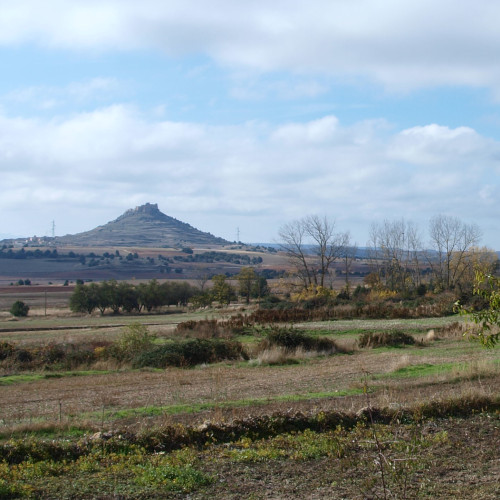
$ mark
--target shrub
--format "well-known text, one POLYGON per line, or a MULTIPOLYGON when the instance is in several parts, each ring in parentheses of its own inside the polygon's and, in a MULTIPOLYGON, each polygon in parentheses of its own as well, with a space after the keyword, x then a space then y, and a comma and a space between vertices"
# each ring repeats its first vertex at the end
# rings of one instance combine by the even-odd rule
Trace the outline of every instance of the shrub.
POLYGON ((18 362, 23 363, 29 363, 33 360, 33 356, 32 354, 29 350, 23 349, 19 349, 15 351, 15 357, 18 362))
POLYGON ((267 334, 267 343, 273 346, 280 346, 290 351, 294 351, 301 348, 307 351, 327 352, 332 353, 339 350, 337 345, 333 340, 323 337, 317 338, 307 334, 300 330, 296 330, 289 328, 278 328, 274 327, 267 334))
POLYGON ((287 349, 292 350, 297 348, 300 346, 307 347, 312 339, 310 336, 305 335, 302 331, 285 328, 273 328, 267 333, 267 338, 271 345, 276 345, 284 347, 287 349))
POLYGON ((66 355, 66 353, 62 346, 54 344, 49 344, 41 349, 38 355, 42 362, 49 364, 53 364, 63 360, 66 355))
POLYGON ((391 346, 395 347, 403 345, 411 345, 415 344, 415 340, 412 336, 400 331, 393 331, 391 332, 381 332, 377 333, 371 332, 363 334, 358 341, 358 346, 362 348, 367 347, 373 348, 387 346, 391 346))
POLYGON ((64 355, 63 361, 65 369, 71 369, 81 365, 89 365, 97 360, 93 349, 86 348, 82 348, 82 346, 72 346, 72 349, 67 349, 64 355))
POLYGON ((0 360, 3 360, 13 355, 14 351, 14 347, 13 345, 6 342, 0 342, 0 360))
POLYGON ((30 307, 23 302, 18 300, 19 301, 14 302, 10 310, 10 312, 13 316, 18 317, 26 317, 28 314, 30 307))
POLYGON ((131 359, 139 353, 149 350, 152 346, 156 338, 155 334, 151 334, 146 326, 139 323, 134 323, 124 328, 123 332, 114 345, 115 349, 115 357, 122 359, 131 359))
POLYGON ((204 363, 211 363, 223 360, 249 359, 240 342, 233 341, 222 339, 191 339, 184 341, 170 342, 141 353, 133 358, 132 363, 135 368, 147 367, 162 368, 169 366, 192 366, 204 363))
POLYGON ((230 325, 224 321, 219 321, 216 319, 204 319, 206 320, 194 321, 192 320, 179 323, 176 328, 176 331, 180 333, 188 333, 199 338, 206 338, 227 337, 232 335, 230 325))

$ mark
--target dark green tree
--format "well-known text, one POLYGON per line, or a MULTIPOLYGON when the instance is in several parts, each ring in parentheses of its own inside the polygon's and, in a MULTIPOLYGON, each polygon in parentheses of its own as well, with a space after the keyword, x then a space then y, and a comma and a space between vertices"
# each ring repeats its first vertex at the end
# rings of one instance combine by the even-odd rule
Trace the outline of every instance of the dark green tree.
POLYGON ((118 297, 118 301, 123 310, 129 313, 135 310, 139 310, 138 292, 134 286, 126 282, 122 282, 118 284, 116 291, 118 297))
POLYGON ((92 283, 92 285, 78 284, 75 288, 70 298, 69 306, 71 311, 79 313, 82 312, 90 314, 97 308, 98 300, 97 285, 92 283))
POLYGON ((30 307, 22 301, 18 300, 11 306, 10 311, 11 314, 16 317, 26 317, 28 314, 30 307))
POLYGON ((145 308, 149 312, 158 307, 164 304, 164 299, 162 298, 163 292, 160 285, 157 280, 154 279, 146 284, 142 283, 137 287, 138 295, 138 300, 140 308, 145 308))

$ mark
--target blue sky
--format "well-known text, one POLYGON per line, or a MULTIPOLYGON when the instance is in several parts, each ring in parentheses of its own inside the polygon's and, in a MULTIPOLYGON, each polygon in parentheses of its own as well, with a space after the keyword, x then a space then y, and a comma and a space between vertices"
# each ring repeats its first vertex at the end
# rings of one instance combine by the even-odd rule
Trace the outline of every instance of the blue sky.
POLYGON ((54 219, 58 235, 83 231, 113 219, 129 208, 146 202, 157 203, 162 212, 233 241, 238 233, 244 242, 276 241, 280 226, 309 214, 327 215, 361 247, 367 243, 371 223, 403 218, 418 225, 425 247, 429 220, 436 214, 451 215, 482 227, 483 244, 500 250, 498 196, 500 180, 500 60, 499 3, 488 0, 419 0, 310 0, 236 2, 232 0, 144 0, 0 1, 0 170, 3 194, 0 200, 0 237, 50 234, 54 219))

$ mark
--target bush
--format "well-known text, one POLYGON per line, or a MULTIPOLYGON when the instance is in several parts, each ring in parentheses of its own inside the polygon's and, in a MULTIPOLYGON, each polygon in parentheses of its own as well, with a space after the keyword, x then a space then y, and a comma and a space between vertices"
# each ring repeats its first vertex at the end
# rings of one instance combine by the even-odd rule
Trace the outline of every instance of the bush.
POLYGON ((333 340, 323 337, 317 338, 307 334, 300 330, 296 330, 289 328, 272 328, 267 335, 267 341, 270 345, 282 347, 290 351, 294 351, 300 348, 304 349, 306 351, 329 352, 334 352, 338 351, 338 347, 333 340))
POLYGON ((211 363, 223 360, 249 359, 240 342, 232 341, 221 339, 192 339, 185 341, 170 342, 139 354, 133 358, 132 363, 135 368, 149 367, 158 368, 164 368, 168 366, 192 366, 204 363, 211 363))
POLYGON ((268 295, 260 302, 259 307, 261 309, 275 309, 279 310, 295 308, 295 304, 289 301, 283 300, 278 297, 279 296, 273 295, 268 295))
POLYGON ((122 359, 131 359, 138 354, 149 350, 153 345, 156 335, 150 333, 145 325, 138 323, 133 323, 125 328, 115 344, 115 357, 122 359))
POLYGON ((33 356, 31 352, 29 350, 25 349, 19 349, 15 351, 15 355, 16 361, 20 362, 21 363, 29 363, 33 360, 33 356))
POLYGON ((66 357, 66 353, 63 347, 59 345, 55 344, 50 344, 40 349, 38 353, 38 357, 40 358, 41 362, 48 364, 54 364, 61 361, 66 357))
POLYGON ((10 312, 13 316, 18 317, 26 317, 28 314, 30 307, 23 302, 18 300, 19 301, 14 302, 10 310, 10 312))
POLYGON ((415 344, 415 340, 412 336, 400 331, 395 331, 391 332, 383 332, 375 333, 371 332, 363 334, 358 341, 358 345, 360 348, 367 347, 373 348, 387 346, 397 347, 403 345, 411 345, 415 344))
POLYGON ((3 360, 13 355, 14 351, 14 347, 13 345, 6 342, 0 342, 0 360, 3 360))
POLYGON ((204 319, 206 320, 195 321, 191 320, 179 323, 176 328, 176 331, 183 334, 190 334, 191 336, 195 336, 199 338, 214 338, 223 336, 227 337, 232 335, 231 329, 227 322, 219 321, 216 319, 204 319))

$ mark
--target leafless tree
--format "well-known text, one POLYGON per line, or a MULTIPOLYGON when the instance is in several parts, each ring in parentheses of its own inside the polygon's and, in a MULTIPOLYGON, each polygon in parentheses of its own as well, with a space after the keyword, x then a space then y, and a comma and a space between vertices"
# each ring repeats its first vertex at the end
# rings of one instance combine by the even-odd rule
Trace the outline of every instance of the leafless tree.
POLYGON ((370 231, 369 254, 373 272, 377 273, 381 281, 385 281, 386 285, 392 290, 404 290, 418 285, 420 281, 420 267, 419 256, 421 252, 421 242, 418 229, 413 223, 401 219, 392 221, 384 220, 382 224, 373 223, 370 231))
POLYGON ((205 287, 210 280, 210 275, 207 273, 203 273, 197 277, 196 282, 199 287, 201 292, 203 293, 205 289, 205 287))
POLYGON ((350 291, 350 284, 349 277, 352 267, 352 265, 355 259, 358 248, 356 243, 351 243, 350 236, 348 232, 347 234, 346 243, 343 249, 342 249, 340 257, 342 261, 342 270, 345 274, 345 290, 349 295, 350 291))
POLYGON ((469 250, 479 242, 481 237, 481 229, 475 224, 466 224, 457 217, 442 215, 437 215, 431 219, 429 229, 431 242, 431 246, 435 253, 428 255, 428 261, 433 270, 434 275, 439 285, 444 288, 449 289, 454 287, 463 268, 463 264, 469 250))
POLYGON ((340 257, 348 241, 348 233, 335 233, 335 224, 326 217, 322 218, 316 215, 312 215, 285 225, 280 229, 279 234, 281 241, 281 247, 286 253, 290 261, 294 266, 304 286, 317 285, 324 286, 325 281, 332 263, 340 257))

